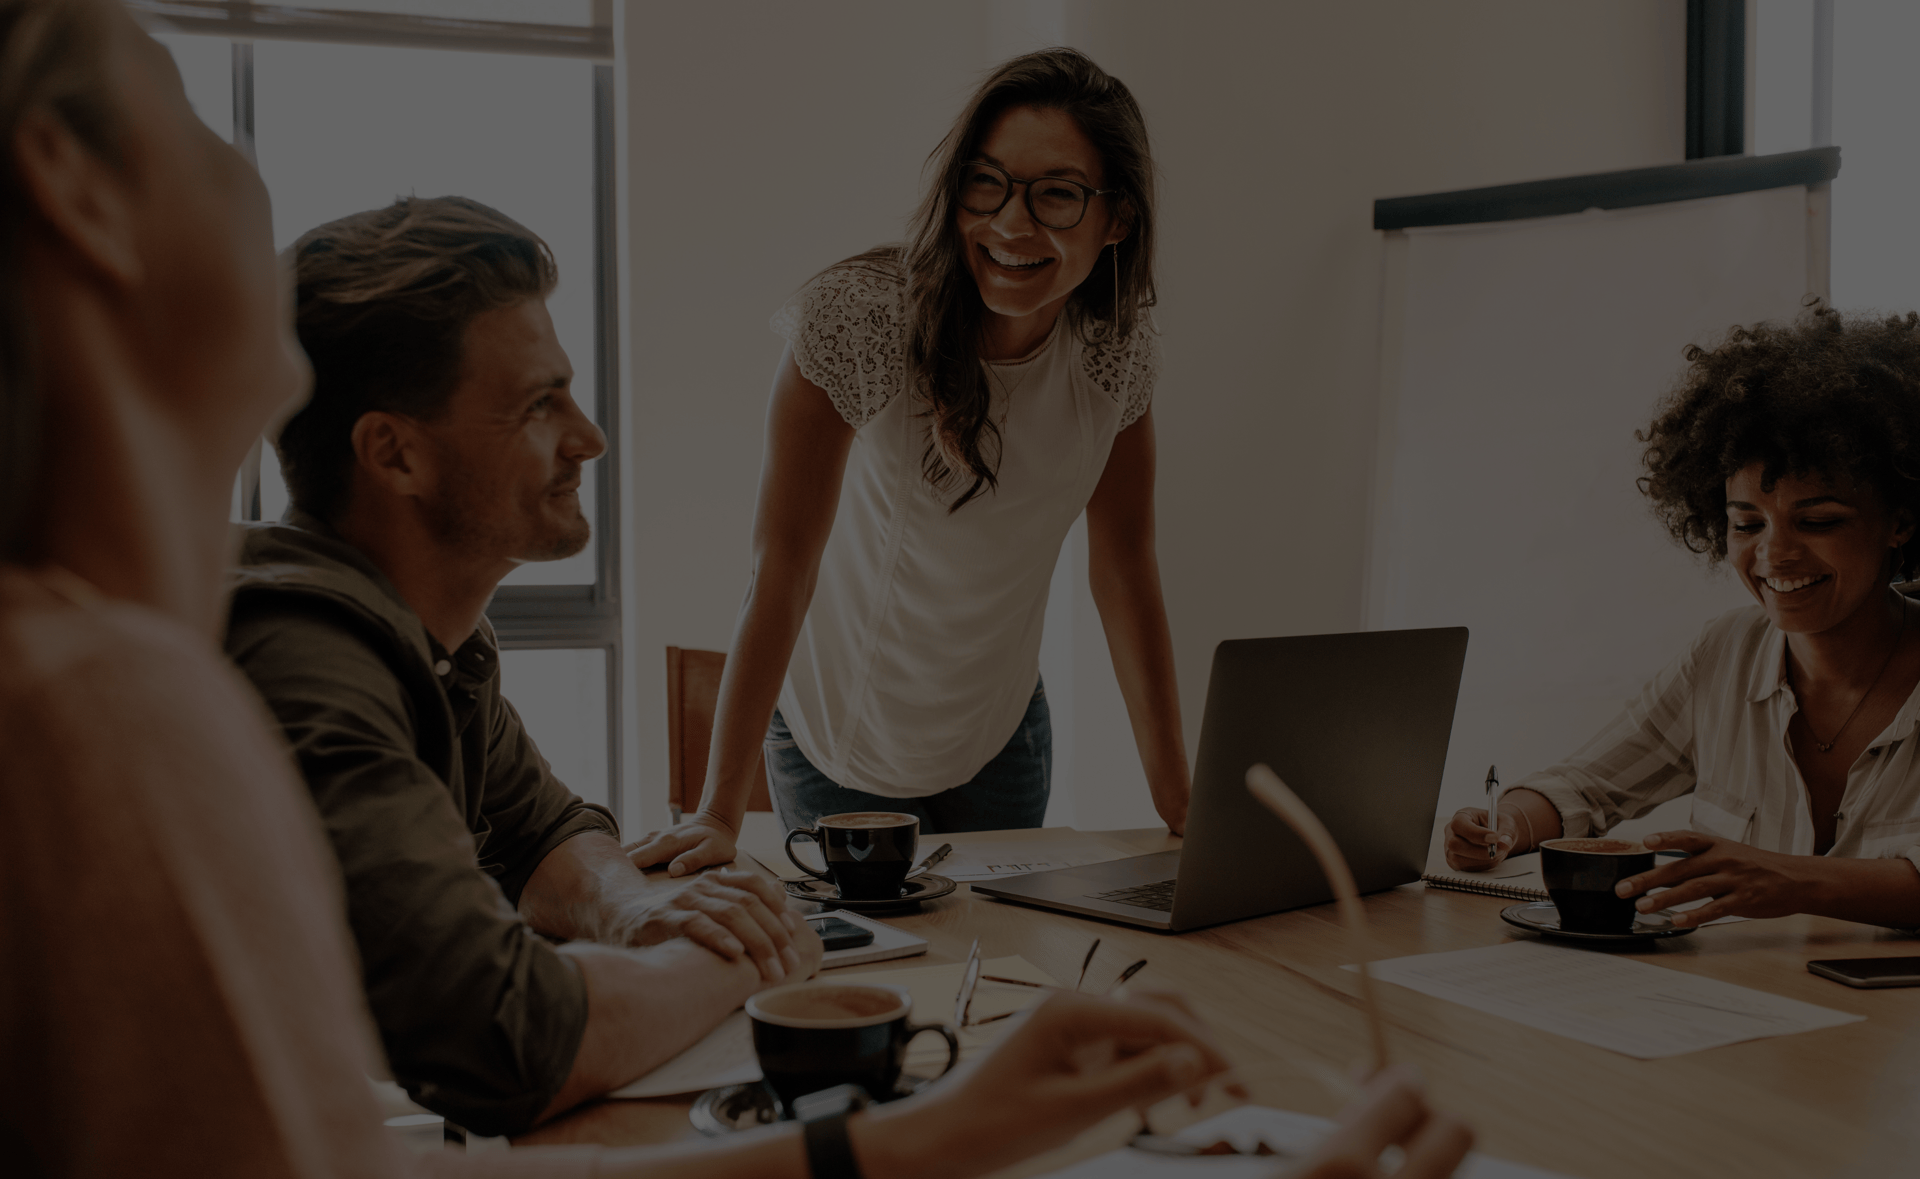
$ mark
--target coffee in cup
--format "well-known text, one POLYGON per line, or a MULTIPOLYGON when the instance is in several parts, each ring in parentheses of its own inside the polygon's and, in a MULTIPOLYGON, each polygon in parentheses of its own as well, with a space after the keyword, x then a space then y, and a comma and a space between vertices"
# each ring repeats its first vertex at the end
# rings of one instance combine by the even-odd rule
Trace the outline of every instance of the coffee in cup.
POLYGON ((948 1059, 943 1073, 957 1064, 960 1049, 956 1031, 942 1024, 910 1024, 912 998, 904 988, 876 985, 809 982, 770 989, 748 999, 746 1007, 751 1022, 754 1047, 765 1082, 790 1117, 796 1099, 842 1084, 859 1085, 873 1100, 887 1100, 899 1095, 899 1082, 909 1042, 925 1031, 939 1032, 948 1043, 948 1059))
POLYGON ((1561 929, 1571 933, 1630 934, 1637 914, 1634 898, 1621 898, 1614 892, 1618 881, 1652 869, 1655 854, 1637 841, 1613 838, 1565 838, 1548 840, 1540 845, 1541 869, 1548 892, 1558 912, 1561 929))
POLYGON ((916 854, 919 820, 911 814, 872 811, 837 814, 818 818, 814 826, 791 829, 786 838, 786 855, 800 870, 835 885, 842 900, 891 900, 899 898, 916 854), (828 869, 823 873, 801 862, 792 851, 792 840, 801 835, 810 836, 820 848, 828 869))

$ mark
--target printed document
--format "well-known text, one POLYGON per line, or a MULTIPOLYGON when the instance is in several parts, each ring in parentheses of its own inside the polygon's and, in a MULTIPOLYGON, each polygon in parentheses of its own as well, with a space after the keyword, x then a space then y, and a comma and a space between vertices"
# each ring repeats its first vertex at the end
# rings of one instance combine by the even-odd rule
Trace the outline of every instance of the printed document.
POLYGON ((1373 978, 1640 1059, 1658 1059, 1754 1039, 1815 1030, 1858 1021, 1864 1017, 1629 959, 1534 941, 1514 941, 1494 946, 1390 959, 1369 964, 1373 978))

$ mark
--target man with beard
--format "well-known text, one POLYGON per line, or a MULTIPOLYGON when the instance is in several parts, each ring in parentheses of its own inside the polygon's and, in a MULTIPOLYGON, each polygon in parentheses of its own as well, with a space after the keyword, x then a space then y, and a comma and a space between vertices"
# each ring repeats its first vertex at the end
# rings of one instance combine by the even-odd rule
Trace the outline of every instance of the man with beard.
POLYGON ((499 650, 483 612, 498 583, 521 562, 560 559, 582 550, 591 535, 577 498, 583 464, 604 453, 606 439, 570 395, 571 369, 545 307, 558 275, 544 242, 499 212, 464 198, 410 199, 314 228, 295 244, 298 334, 316 372, 312 400, 288 421, 275 442, 293 504, 283 522, 246 528, 226 649, 268 702, 297 759, 338 858, 368 999, 395 1076, 421 1104, 482 1135, 510 1134, 632 1079, 696 1041, 760 987, 808 977, 819 964, 819 942, 771 884, 751 873, 726 871, 652 887, 623 853, 611 814, 578 798, 554 777, 500 689, 499 650))

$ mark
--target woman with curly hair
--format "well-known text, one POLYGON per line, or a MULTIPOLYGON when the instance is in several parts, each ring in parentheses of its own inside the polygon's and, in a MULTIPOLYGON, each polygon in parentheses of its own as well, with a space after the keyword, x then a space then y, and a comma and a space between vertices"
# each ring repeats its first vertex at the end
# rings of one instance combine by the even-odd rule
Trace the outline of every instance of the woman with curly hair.
POLYGON ((1524 778, 1503 795, 1493 828, 1484 809, 1464 808, 1449 823, 1445 854, 1455 869, 1482 870, 1555 837, 1597 834, 1691 791, 1693 830, 1649 836, 1646 845, 1690 856, 1621 883, 1623 897, 1670 888, 1636 903, 1643 912, 1711 897, 1675 922, 1690 927, 1727 915, 1762 917, 1804 912, 1885 925, 1920 925, 1920 609, 1894 585, 1920 570, 1920 315, 1876 319, 1816 308, 1793 324, 1735 328, 1717 349, 1688 348, 1686 374, 1645 433, 1641 488, 1675 540, 1729 568, 1759 603, 1719 617, 1595 738, 1566 761, 1524 778))

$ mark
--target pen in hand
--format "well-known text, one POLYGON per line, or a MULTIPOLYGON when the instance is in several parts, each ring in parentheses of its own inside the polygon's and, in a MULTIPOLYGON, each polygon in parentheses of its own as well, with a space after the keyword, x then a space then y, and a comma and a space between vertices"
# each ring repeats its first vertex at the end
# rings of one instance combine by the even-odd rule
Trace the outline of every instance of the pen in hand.
POLYGON ((1490 830, 1488 841, 1488 850, 1490 861, 1498 862, 1498 801, 1501 788, 1495 765, 1490 765, 1485 783, 1487 795, 1487 824, 1490 830))

